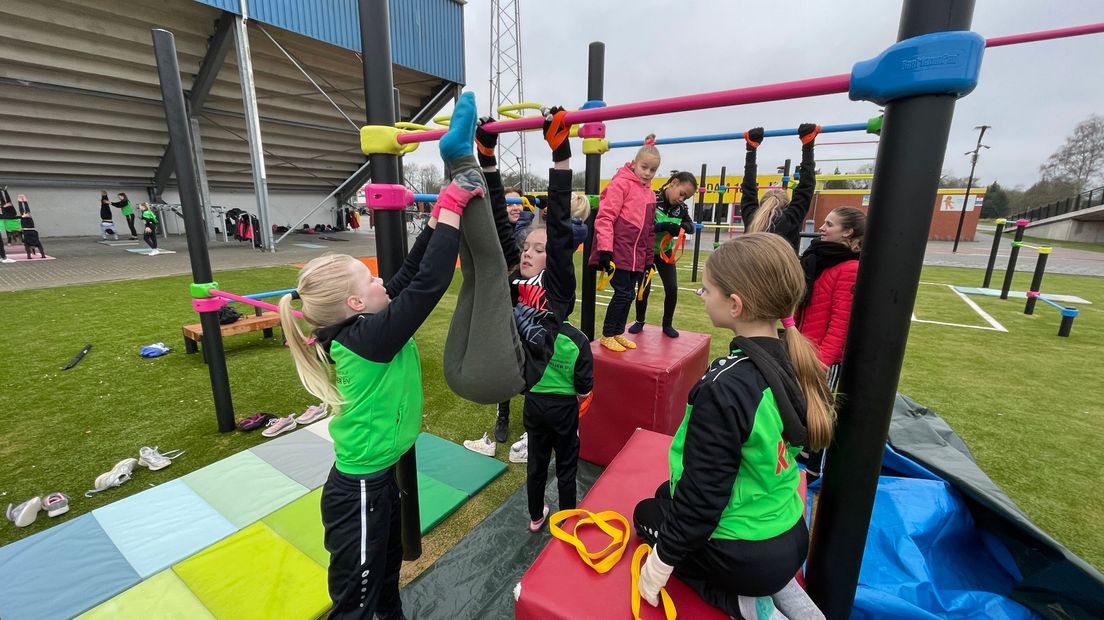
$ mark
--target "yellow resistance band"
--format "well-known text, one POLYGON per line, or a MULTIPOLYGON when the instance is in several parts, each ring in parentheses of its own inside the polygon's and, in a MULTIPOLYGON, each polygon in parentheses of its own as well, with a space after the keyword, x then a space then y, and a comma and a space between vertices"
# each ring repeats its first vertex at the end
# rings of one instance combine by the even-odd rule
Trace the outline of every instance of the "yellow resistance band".
POLYGON ((573 545, 584 562, 598 572, 603 574, 609 571, 621 558, 626 548, 630 537, 628 519, 615 511, 606 511, 594 513, 584 509, 559 510, 552 515, 549 521, 549 529, 552 536, 573 545), (612 539, 605 548, 595 552, 590 552, 577 534, 579 528, 587 525, 595 525, 612 539), (576 521, 571 533, 565 532, 559 524, 574 516, 582 516, 576 521), (620 524, 622 529, 615 528, 612 522, 620 524))
POLYGON ((615 264, 611 261, 610 265, 611 269, 607 272, 599 270, 596 281, 596 291, 603 291, 609 284, 616 270, 615 264))
MULTIPOLYGON (((631 606, 634 620, 640 620, 640 602, 641 598, 638 585, 641 567, 643 560, 651 550, 650 546, 642 543, 636 549, 633 556, 631 566, 631 606)), ((670 596, 665 588, 660 588, 660 596, 666 619, 676 620, 677 614, 674 603, 670 596)))
POLYGON ((637 301, 643 301, 645 293, 655 275, 656 271, 654 267, 647 271, 642 279, 638 288, 637 297, 637 301))

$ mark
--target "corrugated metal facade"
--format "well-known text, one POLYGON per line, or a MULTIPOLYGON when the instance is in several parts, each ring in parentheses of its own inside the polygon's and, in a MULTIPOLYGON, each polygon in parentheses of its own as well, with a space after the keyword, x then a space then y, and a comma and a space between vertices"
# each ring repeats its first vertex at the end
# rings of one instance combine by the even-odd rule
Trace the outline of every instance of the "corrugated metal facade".
MULTIPOLYGON (((464 83, 463 25, 463 5, 455 0, 393 0, 390 5, 390 26, 392 42, 392 61, 396 64, 460 84, 464 83)), ((248 0, 248 12, 251 19, 356 51, 361 50, 357 0, 248 0)), ((194 0, 203 4, 240 14, 240 0, 194 0)))

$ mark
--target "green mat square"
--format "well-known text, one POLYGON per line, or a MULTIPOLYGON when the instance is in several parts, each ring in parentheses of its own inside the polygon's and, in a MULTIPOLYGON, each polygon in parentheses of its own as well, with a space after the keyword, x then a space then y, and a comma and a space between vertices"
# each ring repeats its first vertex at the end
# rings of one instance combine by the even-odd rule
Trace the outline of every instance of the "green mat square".
POLYGON ((294 481, 250 451, 244 451, 219 461, 182 477, 185 483, 236 527, 241 528, 260 519, 279 508, 306 494, 308 489, 294 481))
POLYGON ((419 472, 418 477, 419 511, 421 534, 425 534, 438 524, 465 502, 470 496, 464 492, 456 489, 419 472))
POLYGON ((324 530, 321 518, 320 505, 322 489, 320 488, 296 500, 264 518, 262 521, 276 533, 323 567, 328 568, 329 554, 324 545, 324 530))
POLYGON ((83 614, 77 617, 80 620, 114 620, 120 618, 157 618, 161 620, 175 620, 214 619, 214 617, 177 575, 170 570, 165 570, 157 574, 83 614))
POLYGON ((434 435, 422 432, 416 441, 418 472, 472 496, 505 471, 507 465, 501 461, 469 451, 461 446, 434 435))
POLYGON ((281 618, 318 618, 331 606, 327 589, 326 570, 278 535, 263 523, 255 523, 173 567, 176 574, 215 617, 239 620, 281 618))

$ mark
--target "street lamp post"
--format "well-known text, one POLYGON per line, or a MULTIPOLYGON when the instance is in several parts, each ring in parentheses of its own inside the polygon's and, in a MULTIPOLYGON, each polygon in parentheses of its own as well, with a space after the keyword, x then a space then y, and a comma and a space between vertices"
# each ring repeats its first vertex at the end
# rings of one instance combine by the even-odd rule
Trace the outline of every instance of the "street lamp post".
POLYGON ((974 172, 979 154, 981 148, 991 148, 981 143, 982 137, 987 129, 991 128, 991 126, 985 125, 974 127, 980 130, 978 138, 977 144, 974 150, 966 152, 967 155, 971 155, 971 167, 967 187, 957 228, 954 244, 952 250, 953 254, 957 252, 964 221, 969 198, 972 188, 974 172))

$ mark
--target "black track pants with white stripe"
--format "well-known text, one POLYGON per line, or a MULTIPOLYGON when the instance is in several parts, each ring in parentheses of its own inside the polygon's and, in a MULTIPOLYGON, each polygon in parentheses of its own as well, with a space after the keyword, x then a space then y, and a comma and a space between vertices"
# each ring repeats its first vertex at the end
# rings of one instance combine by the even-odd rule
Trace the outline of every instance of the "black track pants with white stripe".
POLYGON ((372 619, 375 613, 382 620, 403 618, 398 586, 402 555, 400 528, 400 495, 393 467, 380 473, 362 477, 346 475, 333 468, 324 486, 321 499, 321 513, 325 533, 324 544, 330 555, 328 579, 329 592, 333 605, 329 619, 372 619))

